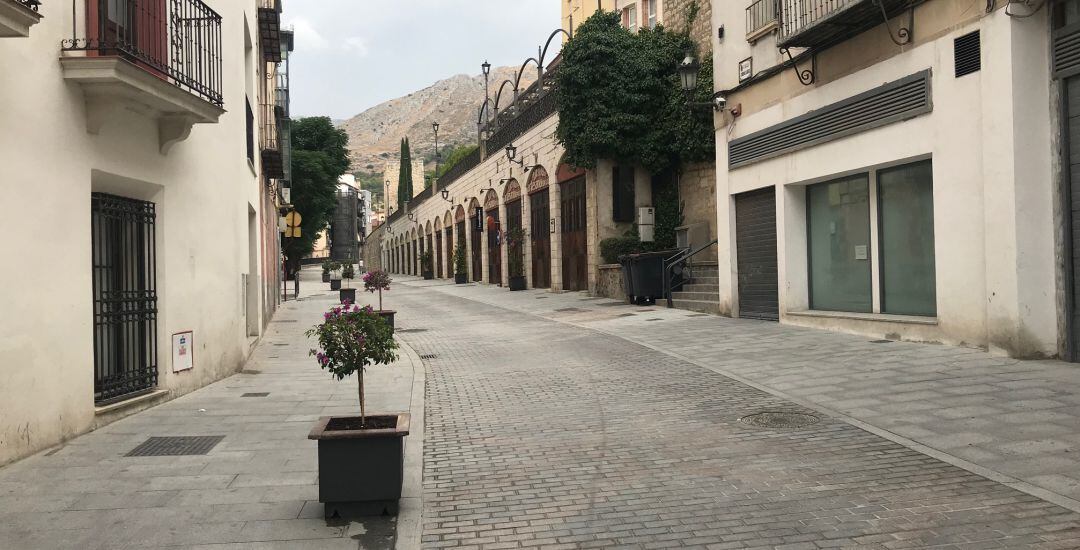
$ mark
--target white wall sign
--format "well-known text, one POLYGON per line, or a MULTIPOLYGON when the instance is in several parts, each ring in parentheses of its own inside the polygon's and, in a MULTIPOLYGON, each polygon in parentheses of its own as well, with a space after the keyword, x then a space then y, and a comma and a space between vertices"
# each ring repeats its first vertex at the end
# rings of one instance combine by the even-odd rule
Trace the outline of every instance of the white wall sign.
POLYGON ((193 369, 193 331, 172 334, 172 364, 174 373, 193 369))
POLYGON ((752 65, 752 58, 747 58, 739 62, 738 66, 739 76, 739 83, 747 80, 753 76, 752 65))

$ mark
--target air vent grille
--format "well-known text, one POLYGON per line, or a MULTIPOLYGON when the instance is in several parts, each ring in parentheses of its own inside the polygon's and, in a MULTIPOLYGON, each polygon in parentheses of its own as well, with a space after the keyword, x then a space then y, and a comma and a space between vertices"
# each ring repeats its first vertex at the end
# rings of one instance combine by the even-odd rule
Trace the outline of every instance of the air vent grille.
POLYGON ((957 78, 980 71, 981 66, 981 55, 980 32, 975 31, 954 39, 954 46, 955 74, 957 78))
POLYGON ((926 70, 886 84, 740 138, 733 140, 729 143, 729 167, 735 168, 838 139, 874 128, 909 119, 932 111, 931 88, 931 72, 926 70))

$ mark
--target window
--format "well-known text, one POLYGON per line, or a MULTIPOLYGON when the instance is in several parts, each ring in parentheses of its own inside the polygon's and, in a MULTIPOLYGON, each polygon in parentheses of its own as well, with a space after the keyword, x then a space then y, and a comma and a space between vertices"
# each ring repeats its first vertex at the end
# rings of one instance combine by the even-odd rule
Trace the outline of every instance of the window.
POLYGON ((807 187, 809 260, 810 266, 810 305, 812 309, 859 312, 872 312, 870 246, 870 224, 868 176, 864 174, 831 182, 814 185, 807 187))
POLYGON ((631 5, 623 9, 623 26, 632 32, 636 32, 638 26, 636 5, 631 5))
POLYGON ((880 229, 881 310, 886 313, 929 316, 936 316, 936 279, 932 169, 931 163, 928 161, 881 171, 877 173, 880 229))
POLYGON ((156 212, 154 203, 100 193, 91 193, 92 284, 94 308, 94 396, 96 404, 102 405, 128 398, 153 389, 157 383, 157 324, 155 229, 156 212))
POLYGON ((249 98, 245 98, 246 116, 246 127, 247 135, 246 151, 248 160, 253 164, 255 159, 254 150, 254 117, 249 98))
POLYGON ((657 18, 658 4, 659 0, 645 0, 647 4, 648 24, 648 28, 653 29, 657 26, 657 18))
POLYGON ((932 165, 930 160, 873 171, 806 187, 807 211, 810 308, 817 310, 884 313, 903 315, 936 316, 936 275, 932 165), (870 237, 876 230, 876 243, 870 237))
POLYGON ((621 166, 615 165, 613 169, 612 186, 612 220, 616 222, 633 222, 635 206, 635 169, 631 166, 621 166))

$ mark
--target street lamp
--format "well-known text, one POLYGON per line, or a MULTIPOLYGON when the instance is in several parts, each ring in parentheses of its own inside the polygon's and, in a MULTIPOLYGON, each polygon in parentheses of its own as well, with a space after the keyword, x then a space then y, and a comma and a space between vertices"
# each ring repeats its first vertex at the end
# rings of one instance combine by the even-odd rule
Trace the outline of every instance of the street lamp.
MULTIPOLYGON (((697 59, 688 51, 685 57, 678 67, 678 72, 680 77, 683 90, 686 95, 686 104, 692 109, 711 109, 717 112, 721 112, 725 110, 726 102, 722 95, 714 94, 712 102, 696 102, 692 100, 697 87, 699 74, 701 66, 697 59)), ((739 111, 737 107, 731 110, 734 116, 739 116, 739 111)))
POLYGON ((440 161, 440 157, 438 141, 439 124, 437 121, 432 123, 432 127, 434 132, 435 138, 435 161, 436 159, 435 177, 437 178, 438 174, 440 161))
POLYGON ((692 54, 688 53, 679 66, 678 70, 682 83, 682 88, 688 95, 693 93, 697 86, 698 74, 700 70, 700 64, 692 54))
MULTIPOLYGON (((485 80, 485 95, 486 101, 490 101, 489 84, 489 77, 490 73, 491 65, 486 59, 482 66, 482 72, 484 76, 485 80)), ((490 122, 491 118, 490 107, 487 111, 487 122, 490 122)))
POLYGON ((452 204, 455 202, 454 199, 449 197, 449 190, 445 188, 441 191, 441 195, 444 200, 452 204))

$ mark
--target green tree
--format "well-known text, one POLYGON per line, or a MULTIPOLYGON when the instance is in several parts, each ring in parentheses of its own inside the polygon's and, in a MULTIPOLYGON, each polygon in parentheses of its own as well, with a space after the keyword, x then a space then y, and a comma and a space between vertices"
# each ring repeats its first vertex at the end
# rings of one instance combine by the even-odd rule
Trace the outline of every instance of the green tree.
POLYGON ((468 144, 459 146, 448 146, 443 155, 444 160, 440 165, 438 170, 435 175, 436 178, 440 178, 447 172, 460 162, 466 157, 473 153, 478 149, 478 145, 474 144, 468 144))
POLYGON ((338 178, 348 170, 349 164, 346 147, 348 142, 347 133, 334 127, 329 117, 311 117, 294 120, 292 125, 293 173, 291 198, 296 209, 302 216, 301 237, 284 239, 285 244, 283 249, 290 274, 299 269, 301 258, 310 254, 319 233, 328 225, 335 207, 338 178))
POLYGON ((398 189, 398 209, 400 210, 413 197, 414 191, 412 181, 412 162, 409 141, 407 137, 401 141, 400 163, 398 189))
MULTIPOLYGON (((556 99, 560 116, 556 136, 567 149, 567 162, 583 168, 594 168, 599 158, 640 164, 654 175, 675 167, 683 162, 703 160, 714 155, 715 141, 711 112, 688 107, 678 74, 678 65, 686 54, 695 52, 695 45, 687 33, 666 31, 662 26, 633 33, 622 27, 618 15, 612 12, 600 12, 585 21, 562 51, 563 59, 557 74, 556 99)), ((708 102, 711 98, 713 82, 710 60, 705 60, 693 96, 695 100, 708 102)))

